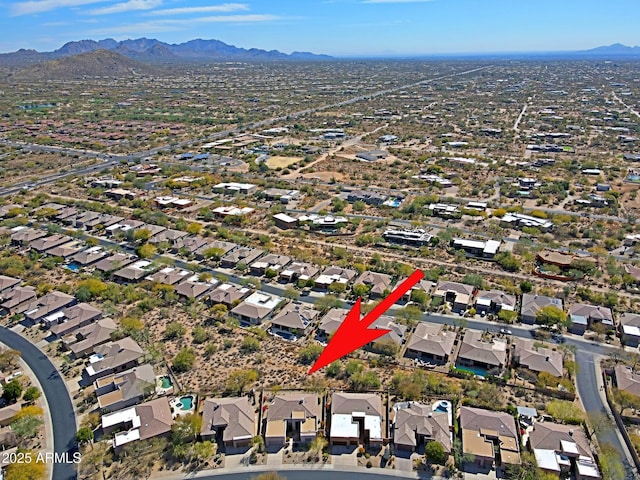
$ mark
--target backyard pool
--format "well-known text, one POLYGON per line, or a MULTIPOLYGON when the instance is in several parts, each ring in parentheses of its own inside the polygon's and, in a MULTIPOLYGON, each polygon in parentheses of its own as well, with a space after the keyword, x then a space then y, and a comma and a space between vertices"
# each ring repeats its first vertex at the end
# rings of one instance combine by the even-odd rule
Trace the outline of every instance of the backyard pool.
POLYGON ((172 382, 170 377, 169 376, 165 376, 161 378, 161 387, 164 389, 168 389, 172 387, 172 382))
POLYGON ((186 411, 190 410, 193 408, 193 404, 194 396, 190 395, 186 396, 184 396, 179 399, 180 409, 186 411))
POLYGON ((457 370, 469 373, 486 378, 488 374, 487 370, 483 369, 484 368, 476 367, 460 366, 456 365, 455 368, 457 370))
POLYGON ((433 412, 434 411, 439 412, 443 412, 448 413, 451 409, 451 403, 447 401, 439 401, 432 405, 433 412))
POLYGON ((66 268, 71 271, 76 273, 80 271, 81 268, 79 264, 75 263, 71 263, 67 265, 66 264, 66 268))
POLYGON ((627 181, 638 183, 640 183, 640 175, 636 174, 632 174, 627 176, 627 181))

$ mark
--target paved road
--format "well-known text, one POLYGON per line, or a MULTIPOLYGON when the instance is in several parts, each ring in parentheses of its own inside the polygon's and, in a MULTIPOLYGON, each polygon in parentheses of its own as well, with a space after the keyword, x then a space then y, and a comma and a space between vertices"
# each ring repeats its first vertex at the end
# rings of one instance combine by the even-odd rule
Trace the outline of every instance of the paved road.
MULTIPOLYGON (((396 480, 400 477, 396 475, 387 475, 379 474, 374 469, 360 472, 354 471, 346 471, 326 470, 322 471, 310 470, 286 470, 277 472, 288 480, 324 480, 330 478, 333 480, 369 480, 373 478, 381 480, 396 480)), ((215 480, 221 478, 224 480, 249 480, 256 477, 261 472, 237 472, 229 474, 202 476, 196 476, 200 480, 215 480)))
MULTIPOLYGON (((54 452, 59 455, 66 454, 70 460, 77 449, 75 440, 76 428, 76 420, 71 399, 63 379, 47 356, 29 341, 14 332, 0 326, 0 341, 11 348, 21 352, 23 360, 27 363, 38 379, 43 389, 43 393, 49 405, 51 421, 53 426, 54 452)), ((75 466, 71 463, 54 463, 52 480, 68 480, 77 478, 75 466)))

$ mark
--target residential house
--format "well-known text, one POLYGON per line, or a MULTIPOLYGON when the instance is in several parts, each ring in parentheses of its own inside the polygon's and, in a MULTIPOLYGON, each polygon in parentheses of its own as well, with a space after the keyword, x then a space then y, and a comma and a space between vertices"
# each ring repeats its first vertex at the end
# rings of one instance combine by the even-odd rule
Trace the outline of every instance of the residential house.
POLYGON ((110 341, 112 334, 116 331, 118 327, 114 321, 110 318, 103 318, 94 323, 85 326, 80 328, 75 331, 64 336, 62 340, 64 347, 70 350, 75 358, 83 357, 93 352, 96 346, 101 345, 110 341))
POLYGON ((22 281, 21 279, 11 277, 3 275, 0 275, 0 298, 6 298, 6 295, 9 294, 12 290, 20 285, 22 281))
POLYGON ((34 240, 29 243, 30 248, 38 252, 43 252, 52 248, 72 241, 72 238, 66 235, 55 234, 46 237, 42 237, 34 240))
POLYGON ((28 245, 32 242, 38 239, 47 235, 46 231, 23 226, 19 226, 12 229, 12 233, 10 236, 11 241, 11 245, 19 247, 24 247, 28 245))
POLYGON ((112 273, 113 277, 116 282, 125 283, 135 282, 141 280, 150 273, 157 268, 150 260, 139 260, 112 273))
POLYGON ((5 427, 11 424, 16 417, 22 409, 22 402, 19 401, 0 408, 0 427, 5 427))
POLYGON ((94 383, 95 393, 97 397, 99 408, 104 412, 110 412, 122 409, 138 403, 155 392, 156 380, 153 368, 150 364, 143 364, 121 373, 110 375, 97 379, 94 383))
POLYGON ((179 296, 189 300, 198 300, 202 298, 214 288, 219 283, 216 279, 208 282, 202 282, 196 279, 189 279, 181 283, 175 287, 175 291, 179 296))
POLYGON ((72 262, 84 267, 87 267, 97 262, 109 254, 100 246, 95 246, 82 251, 80 251, 73 255, 70 260, 72 262))
POLYGON ((0 306, 2 310, 7 312, 12 315, 22 313, 29 309, 32 304, 36 301, 36 287, 28 286, 23 287, 19 286, 9 292, 3 295, 3 302, 0 306))
POLYGON ((622 343, 627 346, 636 347, 640 344, 640 315, 633 313, 624 313, 619 318, 619 328, 622 343))
POLYGON ((264 250, 247 247, 240 247, 224 255, 221 259, 221 266, 224 268, 236 268, 240 264, 247 266, 254 262, 264 254, 264 250))
POLYGON ((279 277, 280 281, 287 282, 308 281, 318 274, 319 268, 311 264, 302 262, 293 262, 280 272, 279 277))
POLYGON ((391 351, 389 347, 396 353, 404 343, 407 327, 396 322, 394 317, 387 315, 382 315, 371 324, 370 329, 381 329, 390 330, 385 334, 367 345, 366 348, 367 348, 377 353, 389 354, 391 351))
POLYGON ((173 286, 180 282, 184 280, 193 274, 192 272, 185 270, 178 269, 173 267, 166 267, 147 277, 148 280, 161 284, 173 286))
POLYGON ((538 373, 545 372, 557 377, 563 377, 563 357, 561 352, 545 347, 539 345, 531 339, 518 338, 514 338, 512 346, 513 350, 512 355, 512 363, 516 366, 521 366, 538 373))
POLYGON ((500 310, 510 311, 514 311, 516 306, 517 300, 516 296, 507 294, 500 290, 492 290, 488 291, 484 290, 480 290, 477 296, 475 309, 477 313, 497 314, 500 310))
POLYGON ((453 352, 457 335, 455 331, 447 329, 440 325, 420 322, 417 326, 415 330, 407 342, 407 346, 405 355, 410 358, 416 358, 440 364, 445 364, 449 361, 449 357, 453 352))
POLYGON ((83 372, 90 381, 94 381, 99 378, 115 373, 121 372, 137 366, 144 355, 143 349, 130 337, 126 337, 114 342, 109 342, 95 347, 94 354, 89 357, 89 363, 83 372))
POLYGON ((526 293, 522 295, 521 314, 521 319, 522 323, 531 324, 535 324, 537 314, 543 307, 554 306, 563 311, 563 303, 561 299, 549 297, 548 296, 526 293))
POLYGON ((245 287, 241 287, 231 284, 224 283, 209 292, 208 297, 208 303, 213 305, 218 304, 223 304, 230 308, 235 306, 238 304, 251 293, 251 289, 245 287))
POLYGON ((284 213, 279 213, 272 216, 277 227, 284 230, 289 229, 293 229, 298 227, 298 219, 290 216, 284 213))
POLYGON ((116 430, 113 441, 114 450, 119 453, 123 446, 133 441, 144 440, 160 436, 170 435, 173 419, 169 402, 165 396, 142 404, 102 416, 102 429, 106 435, 116 430))
POLYGON ((418 247, 427 245, 431 242, 433 235, 422 229, 386 229, 382 236, 387 242, 418 247))
POLYGON ((145 226, 144 222, 132 219, 128 219, 121 222, 119 222, 110 226, 105 229, 105 233, 109 236, 130 236, 131 239, 134 231, 141 227, 145 226))
POLYGON ((250 266, 250 271, 252 275, 263 275, 268 270, 279 272, 292 261, 291 257, 283 255, 272 254, 268 254, 253 262, 250 266))
POLYGON ((334 266, 329 266, 315 279, 315 288, 322 290, 326 290, 331 284, 336 283, 347 285, 357 276, 357 271, 334 266))
POLYGON ((501 369, 507 365, 507 343, 504 341, 484 332, 475 330, 467 330, 462 340, 457 359, 458 364, 465 366, 479 366, 488 370, 495 369, 503 370, 501 369))
POLYGON ((390 292, 392 287, 392 277, 386 274, 368 271, 364 271, 354 283, 354 286, 362 284, 369 287, 369 296, 372 298, 379 298, 384 296, 390 292))
POLYGON ((640 396, 640 375, 633 372, 632 368, 626 365, 619 364, 614 367, 615 385, 620 390, 625 391, 637 396, 640 396))
POLYGON ((209 440, 228 447, 245 447, 250 445, 253 437, 257 435, 257 421, 255 408, 251 406, 246 396, 245 397, 211 398, 205 399, 202 405, 202 424, 200 434, 203 441, 209 440))
POLYGON ((44 324, 48 326, 52 335, 56 338, 60 338, 77 329, 85 326, 98 320, 103 316, 101 310, 86 303, 80 303, 48 316, 44 318, 44 324))
POLYGON ((195 251, 196 258, 200 260, 206 259, 210 252, 216 252, 216 257, 221 257, 231 252, 238 247, 237 243, 215 240, 210 242, 206 245, 201 247, 195 251))
POLYGON ((340 392, 332 394, 331 401, 330 444, 335 445, 361 445, 381 446, 383 441, 383 426, 386 422, 385 415, 380 395, 375 393, 346 393, 340 392))
POLYGON ((463 455, 472 455, 474 463, 483 468, 508 464, 520 464, 520 460, 518 430, 512 415, 505 412, 499 412, 463 406, 459 415, 463 455))
POLYGON ((112 255, 101 259, 94 264, 94 268, 97 270, 105 273, 120 269, 134 262, 136 257, 126 254, 120 253, 116 253, 112 255))
POLYGON ((257 192, 257 186, 252 184, 231 182, 229 183, 220 183, 212 187, 213 192, 217 193, 221 193, 227 195, 235 195, 239 194, 246 195, 257 192))
POLYGON ((44 321, 44 318, 78 302, 75 297, 59 291, 52 291, 47 294, 34 301, 24 313, 26 318, 32 322, 44 321))
POLYGON ((72 241, 70 242, 56 246, 45 251, 44 253, 49 256, 57 257, 61 258, 66 261, 71 257, 78 253, 86 248, 83 244, 77 241, 72 241))
POLYGON ((601 478, 591 448, 590 443, 581 427, 572 425, 565 425, 549 422, 533 422, 533 430, 529 432, 527 445, 530 451, 534 454, 538 468, 546 472, 555 474, 562 478, 574 478, 578 480, 585 480, 601 478))
POLYGON ((287 304, 271 321, 272 329, 294 333, 298 337, 302 337, 309 333, 321 312, 307 306, 296 302, 287 304))
POLYGON ((156 245, 163 243, 167 244, 170 246, 174 245, 179 241, 188 235, 188 233, 183 231, 171 229, 167 229, 158 233, 149 239, 149 243, 156 245))
POLYGON ((396 449, 408 451, 414 451, 432 441, 440 443, 443 447, 446 454, 450 454, 452 450, 452 442, 449 421, 450 412, 434 411, 432 405, 424 405, 411 401, 403 404, 396 404, 393 409, 396 413, 393 423, 393 442, 396 449))
POLYGON ((493 259, 498 252, 501 242, 502 241, 490 240, 485 241, 455 238, 451 242, 452 248, 456 250, 463 250, 468 257, 475 257, 487 259, 493 259))
POLYGON ((301 392, 277 393, 269 405, 266 414, 265 443, 269 446, 286 446, 286 438, 291 438, 295 444, 309 443, 316 438, 321 417, 321 401, 318 395, 301 392))
POLYGON ((318 327, 317 334, 318 339, 322 341, 327 341, 330 336, 338 329, 346 317, 348 310, 341 308, 335 308, 328 311, 322 319, 318 327))
POLYGON ((179 239, 174 242, 171 248, 171 253, 178 253, 182 255, 194 255, 196 251, 209 244, 209 240, 203 237, 199 236, 195 236, 191 237, 184 237, 179 239))
POLYGON ((284 299, 281 297, 261 292, 254 292, 242 302, 230 310, 230 314, 238 319, 242 323, 246 323, 254 325, 260 324, 271 316, 279 305, 284 299))
POLYGON ((611 309, 607 307, 584 304, 575 304, 570 307, 568 312, 571 322, 571 326, 568 330, 572 333, 581 335, 585 332, 586 328, 591 327, 595 324, 600 323, 607 329, 611 330, 615 329, 613 315, 611 309))
POLYGON ((470 308, 473 304, 477 294, 477 290, 475 286, 449 281, 439 281, 436 286, 433 295, 436 298, 442 298, 444 302, 450 303, 452 311, 457 312, 462 312, 470 308))

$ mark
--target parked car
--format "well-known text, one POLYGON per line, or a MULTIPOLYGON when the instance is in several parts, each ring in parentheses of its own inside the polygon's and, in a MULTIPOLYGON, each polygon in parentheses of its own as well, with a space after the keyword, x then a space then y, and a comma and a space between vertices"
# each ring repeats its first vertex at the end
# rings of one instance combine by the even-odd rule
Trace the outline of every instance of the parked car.
POLYGON ((500 331, 501 334, 508 335, 512 335, 512 331, 508 329, 504 328, 501 328, 500 331))

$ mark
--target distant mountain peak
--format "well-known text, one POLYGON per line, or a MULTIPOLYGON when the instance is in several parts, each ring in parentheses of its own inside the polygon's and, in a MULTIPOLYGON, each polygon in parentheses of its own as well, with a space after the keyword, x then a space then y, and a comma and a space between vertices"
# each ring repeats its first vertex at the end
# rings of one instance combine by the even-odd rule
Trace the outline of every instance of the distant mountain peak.
POLYGON ((628 55, 633 56, 640 55, 640 47, 636 46, 627 46, 623 44, 619 43, 615 43, 610 45, 604 46, 600 46, 592 49, 576 52, 580 54, 591 55, 628 55))

